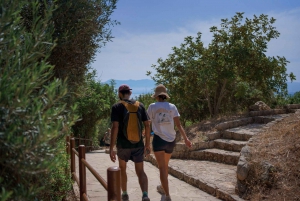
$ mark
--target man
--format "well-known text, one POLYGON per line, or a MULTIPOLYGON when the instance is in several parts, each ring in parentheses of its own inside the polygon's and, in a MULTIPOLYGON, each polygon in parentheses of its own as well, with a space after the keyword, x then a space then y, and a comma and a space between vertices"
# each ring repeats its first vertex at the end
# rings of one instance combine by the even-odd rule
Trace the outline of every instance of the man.
POLYGON ((110 147, 110 143, 111 139, 110 141, 111 137, 111 130, 109 127, 107 131, 105 134, 103 139, 105 143, 106 148, 109 148, 110 147))
MULTIPOLYGON (((121 171, 121 188, 123 192, 122 195, 122 201, 128 201, 129 197, 127 193, 127 179, 126 168, 128 160, 132 160, 134 163, 136 172, 142 192, 142 201, 151 201, 148 197, 148 179, 143 166, 144 156, 150 153, 150 123, 149 118, 144 107, 142 103, 140 103, 137 112, 139 113, 145 129, 145 146, 142 137, 138 143, 132 143, 124 136, 123 129, 124 125, 123 121, 125 114, 126 108, 120 101, 112 106, 111 118, 112 126, 111 138, 110 149, 110 157, 113 162, 117 161, 116 160, 116 154, 113 148, 115 144, 117 137, 117 153, 119 164, 121 171)), ((136 100, 129 100, 132 93, 130 87, 124 84, 119 87, 118 92, 119 99, 128 103, 129 104, 135 104, 136 100)))

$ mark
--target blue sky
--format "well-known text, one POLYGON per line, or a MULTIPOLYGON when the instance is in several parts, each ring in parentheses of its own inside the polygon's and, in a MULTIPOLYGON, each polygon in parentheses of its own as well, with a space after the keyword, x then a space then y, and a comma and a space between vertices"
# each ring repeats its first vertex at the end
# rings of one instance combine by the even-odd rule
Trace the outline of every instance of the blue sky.
POLYGON ((292 72, 297 76, 296 82, 300 82, 300 20, 300 0, 147 0, 119 0, 117 7, 111 18, 122 23, 112 28, 113 41, 106 44, 95 57, 95 61, 90 65, 97 70, 98 79, 104 82, 110 79, 121 80, 133 79, 131 80, 150 79, 146 74, 147 71, 153 71, 152 64, 157 64, 157 59, 161 58, 165 59, 171 52, 171 48, 175 46, 179 46, 187 36, 196 36, 197 32, 202 32, 202 40, 206 46, 210 43, 211 39, 210 27, 220 25, 221 19, 233 17, 236 12, 245 12, 244 17, 252 18, 255 15, 266 14, 270 17, 274 17, 277 21, 274 25, 281 34, 279 38, 275 39, 269 43, 267 56, 285 56, 290 63, 287 66, 287 73, 292 72))

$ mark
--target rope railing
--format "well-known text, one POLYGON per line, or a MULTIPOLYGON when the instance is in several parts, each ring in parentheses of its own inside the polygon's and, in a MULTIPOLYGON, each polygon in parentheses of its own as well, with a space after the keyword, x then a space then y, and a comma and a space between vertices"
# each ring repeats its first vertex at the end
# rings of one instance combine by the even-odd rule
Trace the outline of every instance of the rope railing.
POLYGON ((86 149, 85 145, 78 145, 78 152, 76 151, 75 146, 75 138, 70 138, 70 136, 67 136, 66 141, 67 146, 66 151, 70 156, 71 175, 73 180, 75 180, 79 187, 80 195, 80 201, 88 201, 88 198, 86 184, 86 167, 90 171, 99 182, 104 188, 107 192, 107 201, 121 201, 121 192, 120 171, 120 167, 109 167, 107 170, 107 182, 103 179, 97 171, 87 162, 85 157, 86 149), (79 169, 79 179, 76 174, 75 163, 75 155, 77 155, 79 160, 78 159, 79 165, 78 163, 79 169))

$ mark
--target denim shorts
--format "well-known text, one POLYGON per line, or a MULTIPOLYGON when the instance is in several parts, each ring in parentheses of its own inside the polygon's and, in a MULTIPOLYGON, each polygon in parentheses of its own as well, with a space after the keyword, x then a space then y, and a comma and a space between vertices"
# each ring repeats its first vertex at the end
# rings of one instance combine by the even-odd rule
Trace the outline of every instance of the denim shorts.
POLYGON ((131 160, 136 163, 143 162, 144 160, 144 147, 134 148, 129 148, 125 149, 117 147, 117 155, 118 157, 126 162, 128 162, 128 160, 131 160))
POLYGON ((170 154, 172 153, 174 148, 176 144, 176 140, 175 138, 173 142, 169 142, 164 140, 157 135, 154 134, 153 141, 152 140, 153 151, 156 152, 161 151, 165 151, 165 153, 169 153, 170 154))

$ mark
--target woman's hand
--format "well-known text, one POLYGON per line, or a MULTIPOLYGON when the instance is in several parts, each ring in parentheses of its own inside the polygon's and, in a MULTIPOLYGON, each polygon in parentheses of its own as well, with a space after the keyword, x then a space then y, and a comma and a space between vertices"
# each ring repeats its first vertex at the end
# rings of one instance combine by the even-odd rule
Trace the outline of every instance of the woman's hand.
POLYGON ((192 146, 192 143, 187 137, 185 140, 185 145, 189 148, 193 147, 192 146))

